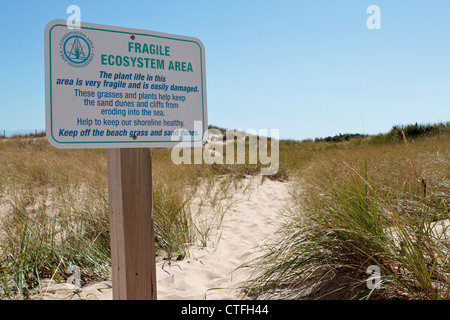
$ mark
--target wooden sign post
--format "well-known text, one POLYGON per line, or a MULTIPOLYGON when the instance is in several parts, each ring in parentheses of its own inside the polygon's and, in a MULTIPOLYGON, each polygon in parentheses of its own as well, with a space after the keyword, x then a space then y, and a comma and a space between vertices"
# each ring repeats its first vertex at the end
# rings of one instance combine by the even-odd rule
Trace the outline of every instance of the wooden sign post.
POLYGON ((155 246, 154 224, 152 214, 152 177, 150 149, 107 149, 108 188, 110 220, 111 252, 113 291, 113 300, 157 300, 156 279, 155 246))

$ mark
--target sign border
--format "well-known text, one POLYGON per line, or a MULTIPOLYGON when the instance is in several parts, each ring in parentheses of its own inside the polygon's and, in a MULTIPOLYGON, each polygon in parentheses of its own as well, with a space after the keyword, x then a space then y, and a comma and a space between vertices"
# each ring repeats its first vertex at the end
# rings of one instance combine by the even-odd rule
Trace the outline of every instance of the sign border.
MULTIPOLYGON (((206 111, 205 108, 205 91, 206 82, 204 79, 204 67, 205 63, 204 52, 204 47, 200 40, 192 37, 179 36, 183 38, 176 38, 176 35, 164 34, 159 32, 136 29, 109 26, 107 25, 98 25, 90 23, 81 23, 80 29, 92 30, 135 35, 160 38, 179 41, 191 42, 197 44, 200 50, 200 65, 202 108, 202 134, 200 140, 192 140, 186 141, 182 140, 156 141, 139 141, 135 140, 127 141, 84 141, 66 142, 57 140, 53 135, 53 128, 52 77, 52 62, 51 58, 52 54, 52 43, 51 32, 56 27, 68 27, 64 20, 53 20, 47 24, 45 35, 48 40, 48 53, 45 58, 48 59, 48 68, 45 68, 48 73, 48 80, 46 76, 46 87, 49 86, 49 96, 46 102, 46 107, 48 114, 48 118, 46 114, 47 132, 49 127, 51 137, 54 142, 61 145, 85 145, 85 148, 96 148, 95 144, 127 144, 127 145, 117 146, 118 148, 129 147, 134 147, 131 145, 144 143, 151 144, 164 143, 171 146, 147 146, 150 147, 173 147, 181 143, 194 144, 199 143, 204 141, 204 136, 207 129, 207 124, 205 120, 206 111), (106 27, 125 29, 130 31, 120 30, 103 29, 106 27), (144 32, 151 32, 156 34, 142 33, 144 32)), ((141 145, 135 145, 136 148, 147 147, 141 145)))

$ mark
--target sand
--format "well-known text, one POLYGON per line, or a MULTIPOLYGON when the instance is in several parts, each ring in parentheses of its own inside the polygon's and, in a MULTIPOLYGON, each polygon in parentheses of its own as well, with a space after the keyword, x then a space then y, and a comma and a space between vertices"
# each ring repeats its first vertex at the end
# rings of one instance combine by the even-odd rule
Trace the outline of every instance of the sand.
MULTIPOLYGON (((227 205, 232 204, 223 216, 221 227, 210 232, 206 248, 199 245, 191 247, 189 256, 182 260, 170 263, 163 260, 157 261, 157 294, 159 300, 208 300, 239 299, 244 297, 243 291, 239 289, 239 285, 250 277, 252 270, 248 268, 241 268, 261 253, 260 247, 273 237, 279 225, 281 212, 289 199, 287 183, 265 179, 261 185, 261 176, 244 179, 252 185, 244 190, 238 189, 231 200, 227 199, 227 205)), ((91 299, 108 300, 112 299, 112 281, 96 281, 88 283, 79 288, 67 283, 57 283, 48 279, 42 282, 42 299, 91 299)), ((217 215, 212 208, 204 208, 200 214, 208 216, 217 215)))

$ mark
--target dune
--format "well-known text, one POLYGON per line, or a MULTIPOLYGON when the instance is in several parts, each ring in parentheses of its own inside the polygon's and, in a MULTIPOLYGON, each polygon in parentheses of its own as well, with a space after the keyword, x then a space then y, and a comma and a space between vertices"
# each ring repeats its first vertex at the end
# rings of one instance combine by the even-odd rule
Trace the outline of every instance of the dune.
MULTIPOLYGON (((190 254, 182 260, 169 262, 165 260, 157 260, 157 290, 158 300, 209 300, 240 299, 244 297, 243 291, 239 288, 239 284, 248 279, 251 275, 252 270, 247 268, 240 268, 261 253, 261 246, 273 237, 278 227, 280 220, 279 214, 288 201, 289 196, 286 183, 266 179, 261 184, 261 176, 246 178, 253 185, 249 192, 242 192, 239 188, 233 198, 232 206, 224 215, 220 228, 210 233, 206 248, 199 245, 190 247, 190 254)), ((43 299, 91 299, 108 300, 112 299, 112 281, 95 281, 85 284, 79 288, 70 283, 57 283, 46 279, 41 285, 43 299)), ((205 210, 201 214, 209 215, 209 211, 205 210)))

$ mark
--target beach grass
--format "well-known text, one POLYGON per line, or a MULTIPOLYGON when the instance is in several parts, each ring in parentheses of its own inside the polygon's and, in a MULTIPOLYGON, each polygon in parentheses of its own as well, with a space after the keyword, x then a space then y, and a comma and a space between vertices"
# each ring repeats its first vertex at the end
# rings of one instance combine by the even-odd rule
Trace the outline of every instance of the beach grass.
MULTIPOLYGON (((280 292, 289 298, 359 298, 448 299, 449 295, 449 201, 449 172, 450 128, 448 124, 395 126, 390 132, 373 136, 361 135, 348 135, 305 141, 281 140, 279 144, 279 171, 274 175, 263 178, 290 182, 293 202, 288 203, 284 215, 285 222, 275 238, 279 241, 267 244, 266 253, 251 265, 255 277, 244 286, 252 298, 274 297, 273 293, 280 292), (381 289, 367 290, 368 269, 375 266, 380 270, 381 289)), ((71 265, 81 268, 81 281, 111 278, 106 158, 106 150, 96 149, 61 150, 51 147, 44 137, 27 136, 2 139, 0 143, 0 299, 30 298, 45 289, 41 284, 43 278, 62 282, 69 278, 71 265)), ((263 166, 260 162, 249 164, 249 146, 246 142, 246 163, 241 165, 219 164, 173 164, 170 149, 152 149, 153 211, 155 222, 156 251, 159 259, 175 260, 185 258, 193 245, 216 247, 221 237, 220 229, 225 215, 232 207, 236 192, 251 194, 253 186, 245 182, 246 175, 259 175, 263 166)))
POLYGON ((435 134, 419 134, 410 139, 403 130, 399 140, 397 127, 387 134, 336 143, 313 155, 309 164, 298 171, 292 191, 293 203, 285 212, 285 222, 279 231, 277 240, 267 246, 263 256, 248 266, 254 269, 254 278, 244 286, 252 298, 349 299, 449 299, 450 269, 450 226, 449 203, 450 178, 449 165, 450 136, 448 132, 449 125, 439 124, 435 134), (372 270, 380 270, 375 278, 372 270))
MULTIPOLYGON (((51 278, 56 281, 65 281, 70 277, 69 266, 78 266, 81 270, 81 280, 85 282, 96 279, 111 279, 109 220, 107 184, 106 151, 101 149, 85 149, 65 150, 53 148, 44 137, 27 136, 3 139, 0 144, 0 298, 28 298, 42 290, 41 280, 51 278)), ((243 175, 249 170, 238 166, 227 168, 223 165, 194 165, 184 164, 176 165, 171 161, 171 149, 152 149, 153 214, 155 223, 155 240, 158 259, 176 260, 185 258, 189 253, 189 248, 194 245, 207 246, 213 233, 215 246, 220 239, 218 232, 225 214, 231 207, 236 190, 242 186, 243 175), (203 200, 197 205, 192 207, 192 202, 199 198, 203 200), (207 217, 201 213, 207 210, 212 213, 207 217)))
MULTIPOLYGON (((69 266, 74 265, 81 267, 82 281, 110 278, 110 246, 106 162, 106 154, 104 150, 59 150, 50 146, 45 138, 25 137, 16 137, 3 140, 0 144, 0 272, 0 296, 6 298, 17 297, 28 298, 35 288, 40 289, 41 278, 52 278, 59 281, 65 281, 69 275, 66 271, 69 266)), ((161 150, 154 152, 153 166, 155 171, 153 196, 157 251, 161 258, 172 259, 186 254, 187 245, 193 241, 195 234, 186 204, 195 192, 198 177, 196 173, 180 175, 181 168, 168 168, 167 159, 168 151, 161 150)))

